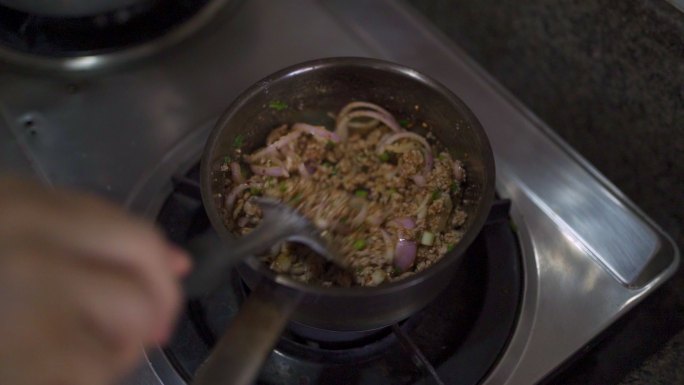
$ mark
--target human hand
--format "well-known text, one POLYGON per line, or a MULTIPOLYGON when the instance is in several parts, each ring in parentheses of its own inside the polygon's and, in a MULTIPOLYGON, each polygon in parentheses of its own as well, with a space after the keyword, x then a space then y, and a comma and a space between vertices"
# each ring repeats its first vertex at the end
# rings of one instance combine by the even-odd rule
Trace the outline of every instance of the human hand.
POLYGON ((132 368, 142 355, 142 347, 165 342, 169 337, 182 299, 178 279, 190 269, 190 262, 185 253, 167 242, 151 225, 126 213, 120 209, 95 197, 71 191, 49 189, 32 183, 9 178, 0 178, 0 308, 2 312, 0 324, 0 384, 27 385, 49 385, 109 384, 132 368))

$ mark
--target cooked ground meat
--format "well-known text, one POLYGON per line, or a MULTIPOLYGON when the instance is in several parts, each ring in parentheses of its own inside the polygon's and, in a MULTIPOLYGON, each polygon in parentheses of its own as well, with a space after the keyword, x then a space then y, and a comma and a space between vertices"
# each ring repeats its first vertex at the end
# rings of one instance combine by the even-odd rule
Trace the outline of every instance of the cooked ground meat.
POLYGON ((342 109, 338 115, 334 133, 323 127, 300 123, 278 126, 268 135, 266 146, 250 154, 234 154, 233 161, 220 166, 221 171, 232 174, 232 182, 226 185, 224 214, 226 223, 236 234, 246 234, 258 225, 261 215, 259 207, 249 201, 254 196, 268 196, 290 205, 314 222, 324 235, 334 241, 353 269, 345 272, 300 244, 283 244, 261 259, 275 272, 289 275, 297 280, 327 286, 375 285, 404 278, 429 267, 449 251, 463 237, 466 214, 461 207, 463 186, 466 176, 462 163, 454 160, 448 152, 438 150, 443 147, 433 139, 431 144, 423 137, 402 129, 388 112, 378 106, 363 102, 355 102, 342 109))

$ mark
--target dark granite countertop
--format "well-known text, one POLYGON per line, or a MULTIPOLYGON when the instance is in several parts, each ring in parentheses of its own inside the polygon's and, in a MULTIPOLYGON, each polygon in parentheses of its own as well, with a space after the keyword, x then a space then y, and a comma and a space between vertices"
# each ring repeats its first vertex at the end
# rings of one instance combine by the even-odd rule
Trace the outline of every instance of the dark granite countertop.
MULTIPOLYGON (((411 4, 422 12, 592 163, 673 237, 680 248, 684 250, 684 14, 663 0, 586 1, 568 0, 553 2, 538 0, 522 2, 510 0, 410 0, 411 4)), ((599 343, 549 381, 554 384, 684 384, 684 272, 680 269, 675 277, 612 327, 599 343)))

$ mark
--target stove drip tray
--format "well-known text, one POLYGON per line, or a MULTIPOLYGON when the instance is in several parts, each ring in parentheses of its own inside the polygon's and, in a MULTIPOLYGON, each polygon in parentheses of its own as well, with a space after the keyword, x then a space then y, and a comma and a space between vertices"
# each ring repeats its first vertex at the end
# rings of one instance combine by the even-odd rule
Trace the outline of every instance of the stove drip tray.
MULTIPOLYGON (((291 322, 263 366, 257 384, 327 384, 412 384, 424 378, 432 378, 432 384, 475 384, 480 382, 497 361, 512 333, 520 303, 522 282, 521 260, 515 232, 508 215, 510 201, 500 200, 494 204, 487 223, 468 251, 450 285, 427 307, 400 323, 380 329, 356 332, 345 332, 322 330, 291 322)), ((236 271, 232 272, 218 289, 201 299, 188 302, 169 345, 163 351, 181 378, 189 382, 239 308, 246 295, 245 287, 236 271)), ((157 217, 158 223, 172 240, 181 245, 210 225, 201 202, 198 165, 186 173, 174 178, 174 189, 166 199, 157 217)))

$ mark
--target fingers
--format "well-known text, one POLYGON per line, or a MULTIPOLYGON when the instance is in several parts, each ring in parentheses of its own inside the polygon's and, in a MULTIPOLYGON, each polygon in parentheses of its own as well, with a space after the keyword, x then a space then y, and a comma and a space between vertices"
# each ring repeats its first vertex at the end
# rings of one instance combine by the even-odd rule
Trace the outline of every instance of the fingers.
POLYGON ((188 274, 192 267, 191 259, 185 251, 174 246, 171 246, 169 253, 169 262, 171 266, 172 271, 179 277, 183 277, 188 274))
POLYGON ((172 246, 149 224, 131 216, 113 205, 88 195, 57 190, 47 192, 41 187, 28 183, 14 182, 8 187, 14 190, 13 196, 20 197, 14 204, 2 206, 5 214, 0 220, 0 237, 5 234, 6 238, 17 239, 29 234, 72 251, 69 255, 86 261, 95 260, 119 268, 128 270, 131 275, 136 276, 152 300, 152 313, 150 317, 156 321, 153 333, 147 340, 163 341, 167 338, 180 304, 181 294, 177 278, 189 271, 189 260, 185 253, 172 246))
MULTIPOLYGON (((6 319, 4 324, 26 326, 10 330, 5 335, 0 324, 0 336, 21 334, 22 338, 2 338, 4 347, 0 346, 0 357, 14 356, 21 350, 37 356, 30 360, 40 367, 37 358, 51 356, 42 366, 54 368, 44 373, 34 373, 37 377, 56 379, 59 371, 73 365, 75 374, 80 364, 83 376, 93 380, 90 384, 98 384, 96 380, 111 377, 112 373, 130 369, 142 354, 141 346, 164 342, 168 339, 181 303, 179 279, 190 270, 190 260, 185 252, 169 244, 155 228, 112 205, 90 196, 64 191, 49 191, 30 183, 0 180, 0 258, 11 246, 25 248, 12 257, 23 263, 9 275, 16 279, 0 279, 0 308, 9 309, 5 302, 9 301, 15 305, 9 313, 16 314, 16 323, 6 319), (14 348, 8 345, 15 340, 14 348)), ((23 376, 26 371, 14 371, 7 376, 23 376)), ((7 378, 0 365, 0 379, 7 378)))
POLYGON ((72 258, 60 247, 42 242, 35 242, 24 247, 0 250, 0 306, 5 310, 0 328, 0 383, 23 385, 71 384, 106 385, 122 373, 131 369, 142 355, 141 339, 148 334, 152 327, 149 312, 151 307, 150 298, 130 274, 104 268, 100 265, 89 265, 72 258))

